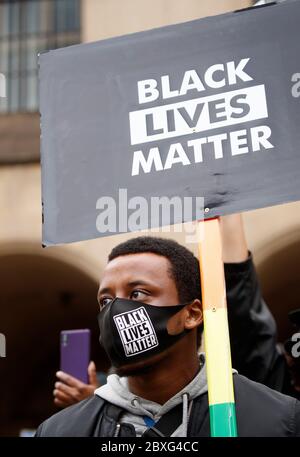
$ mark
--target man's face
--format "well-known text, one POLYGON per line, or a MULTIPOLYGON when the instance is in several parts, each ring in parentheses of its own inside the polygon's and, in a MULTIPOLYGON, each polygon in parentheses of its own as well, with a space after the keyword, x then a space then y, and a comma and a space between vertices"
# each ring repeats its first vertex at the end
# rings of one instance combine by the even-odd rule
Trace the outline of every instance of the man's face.
MULTIPOLYGON (((106 267, 101 281, 98 296, 98 301, 101 309, 116 297, 135 300, 151 305, 158 306, 173 306, 179 304, 180 302, 175 282, 171 275, 170 270, 171 265, 167 258, 153 253, 140 253, 120 256, 109 262, 106 267)), ((151 357, 142 362, 137 362, 117 370, 120 375, 129 375, 138 374, 143 370, 162 358, 163 353, 151 357)), ((168 327, 169 333, 174 334, 178 333, 184 329, 176 314, 170 321, 168 327)))
POLYGON ((171 306, 179 303, 179 298, 175 282, 170 273, 170 263, 165 257, 150 253, 140 253, 120 256, 108 263, 104 271, 98 294, 98 301, 101 309, 113 299, 117 297, 135 300, 157 306, 171 306))

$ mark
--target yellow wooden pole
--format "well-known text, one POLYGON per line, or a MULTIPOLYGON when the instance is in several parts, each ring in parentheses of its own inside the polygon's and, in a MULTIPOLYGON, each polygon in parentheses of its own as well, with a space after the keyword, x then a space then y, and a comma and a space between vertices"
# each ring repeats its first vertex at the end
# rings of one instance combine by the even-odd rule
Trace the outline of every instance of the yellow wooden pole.
POLYGON ((197 222, 198 234, 199 259, 201 276, 203 313, 204 317, 204 338, 205 346, 210 418, 211 436, 237 436, 237 431, 231 357, 227 312, 226 295, 220 226, 219 218, 197 222))

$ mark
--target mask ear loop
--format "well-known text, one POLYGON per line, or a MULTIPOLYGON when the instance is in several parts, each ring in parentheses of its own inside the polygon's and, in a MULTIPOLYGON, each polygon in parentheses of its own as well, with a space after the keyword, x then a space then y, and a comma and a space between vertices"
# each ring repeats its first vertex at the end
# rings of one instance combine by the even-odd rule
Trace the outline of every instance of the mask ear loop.
MULTIPOLYGON (((183 331, 179 333, 174 335, 170 334, 168 328, 168 324, 170 320, 173 316, 177 314, 176 312, 174 315, 170 316, 167 322, 166 323, 166 330, 168 335, 176 337, 176 336, 183 335, 181 336, 188 334, 192 329, 184 329, 183 331)), ((181 308, 178 312, 182 311, 187 305, 191 304, 194 300, 187 302, 182 304, 174 305, 174 307, 179 306, 177 307, 181 307, 181 308)))

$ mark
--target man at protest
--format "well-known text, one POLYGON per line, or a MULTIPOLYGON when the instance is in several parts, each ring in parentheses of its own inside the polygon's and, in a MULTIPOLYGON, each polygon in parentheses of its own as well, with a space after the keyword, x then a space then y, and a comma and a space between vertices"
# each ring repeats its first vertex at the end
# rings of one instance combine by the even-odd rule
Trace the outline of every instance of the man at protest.
MULTIPOLYGON (((238 308, 252 308, 252 299, 255 303, 255 308, 259 309, 264 305, 260 303, 261 298, 257 290, 258 286, 251 255, 249 254, 243 228, 241 215, 228 215, 220 218, 224 262, 224 267, 226 278, 226 289, 228 306, 233 315, 238 308), (247 286, 248 296, 239 292, 247 286)), ((88 368, 89 383, 86 384, 67 373, 60 371, 56 373, 58 380, 55 384, 53 393, 55 404, 60 407, 66 407, 76 403, 92 395, 97 387, 100 387, 99 376, 97 378, 96 368, 94 362, 91 362, 88 368)), ((243 374, 244 364, 243 362, 244 358, 239 356, 240 349, 237 343, 237 356, 235 359, 235 345, 232 349, 232 356, 238 371, 243 374)), ((272 317, 269 313, 270 322, 268 323, 272 331, 274 326, 272 317)), ((263 382, 264 377, 256 378, 249 376, 250 370, 247 373, 250 379, 258 380, 263 382)), ((249 365, 253 366, 252 357, 249 365)))
MULTIPOLYGON (((194 437, 209 436, 209 417, 205 361, 204 354, 198 355, 198 348, 203 326, 199 266, 198 261, 190 251, 171 240, 149 237, 138 237, 121 244, 112 250, 101 281, 98 297, 100 308, 99 320, 101 341, 117 373, 109 376, 107 384, 96 390, 93 396, 54 415, 38 427, 37 436, 150 436, 183 436, 194 437)), ((300 404, 296 399, 283 395, 233 372, 238 432, 238 436, 300 436, 300 404)))
MULTIPOLYGON (((267 306, 262 298, 259 284, 251 253, 248 250, 241 214, 220 217, 223 254, 231 344, 233 366, 242 374, 253 380, 264 384, 283 393, 300 398, 299 361, 294 358, 291 350, 286 350, 284 346, 277 344, 277 334, 275 321, 267 306)), ((92 395, 97 387, 101 385, 97 376, 95 364, 91 362, 88 369, 89 383, 87 384, 61 371, 57 373, 58 380, 55 384, 54 395, 54 403, 61 407, 70 406, 92 395)), ((291 340, 285 347, 292 349, 291 340)), ((300 329, 300 317, 298 326, 300 329)))

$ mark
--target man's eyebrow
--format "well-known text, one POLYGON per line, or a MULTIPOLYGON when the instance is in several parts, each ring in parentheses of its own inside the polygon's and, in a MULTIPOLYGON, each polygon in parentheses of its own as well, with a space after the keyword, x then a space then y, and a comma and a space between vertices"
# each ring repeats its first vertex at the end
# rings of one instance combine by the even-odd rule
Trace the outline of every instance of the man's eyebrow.
MULTIPOLYGON (((155 286, 157 284, 152 283, 151 281, 147 281, 142 279, 138 279, 138 280, 131 281, 126 284, 128 286, 133 287, 139 285, 151 286, 155 286)), ((106 287, 104 288, 100 288, 98 292, 98 297, 102 294, 111 292, 111 288, 110 287, 106 287)))
MULTIPOLYGON (((126 284, 127 286, 134 287, 140 285, 148 286, 157 287, 157 284, 153 283, 154 282, 143 280, 144 279, 139 279, 137 280, 131 281, 126 284)), ((111 288, 109 287, 103 287, 105 288, 100 288, 97 295, 97 299, 99 300, 100 295, 111 292, 111 288)))
POLYGON ((155 284, 153 282, 144 280, 140 279, 142 280, 136 280, 128 282, 127 285, 128 285, 132 287, 139 285, 151 286, 155 286, 155 284))

